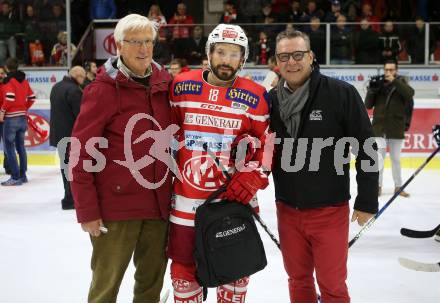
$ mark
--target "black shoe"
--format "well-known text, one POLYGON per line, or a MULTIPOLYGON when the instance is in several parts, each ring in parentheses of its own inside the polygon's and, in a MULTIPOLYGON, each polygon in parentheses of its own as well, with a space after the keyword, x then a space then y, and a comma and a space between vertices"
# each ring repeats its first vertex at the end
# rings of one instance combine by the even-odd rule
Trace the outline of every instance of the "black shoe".
POLYGON ((63 200, 61 202, 62 205, 62 209, 65 210, 70 210, 75 209, 74 206, 73 202, 67 202, 63 200))

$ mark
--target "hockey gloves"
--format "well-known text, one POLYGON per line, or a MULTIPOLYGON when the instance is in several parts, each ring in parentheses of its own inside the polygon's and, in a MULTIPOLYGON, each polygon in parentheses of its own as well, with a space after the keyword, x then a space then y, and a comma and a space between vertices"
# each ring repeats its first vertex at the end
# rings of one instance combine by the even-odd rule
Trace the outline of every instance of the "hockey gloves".
POLYGON ((250 171, 244 172, 236 172, 233 176, 227 187, 226 191, 224 195, 228 200, 232 201, 236 201, 240 202, 244 204, 248 204, 256 194, 259 189, 265 189, 268 185, 268 179, 267 175, 258 169, 250 171))
POLYGON ((440 146, 440 124, 438 124, 433 127, 433 134, 434 138, 436 141, 438 146, 440 146))

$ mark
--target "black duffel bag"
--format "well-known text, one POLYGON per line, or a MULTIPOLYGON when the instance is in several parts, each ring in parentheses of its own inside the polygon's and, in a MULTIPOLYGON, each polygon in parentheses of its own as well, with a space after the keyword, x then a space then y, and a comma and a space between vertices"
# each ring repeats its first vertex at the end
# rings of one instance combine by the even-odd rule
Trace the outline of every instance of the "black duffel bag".
POLYGON ((196 242, 194 256, 197 272, 197 277, 199 284, 205 288, 210 287, 215 287, 233 282, 237 280, 251 275, 265 268, 267 261, 264 248, 252 214, 253 211, 250 205, 244 205, 240 203, 228 201, 212 202, 213 199, 209 198, 206 202, 197 208, 195 220, 196 238, 196 242))

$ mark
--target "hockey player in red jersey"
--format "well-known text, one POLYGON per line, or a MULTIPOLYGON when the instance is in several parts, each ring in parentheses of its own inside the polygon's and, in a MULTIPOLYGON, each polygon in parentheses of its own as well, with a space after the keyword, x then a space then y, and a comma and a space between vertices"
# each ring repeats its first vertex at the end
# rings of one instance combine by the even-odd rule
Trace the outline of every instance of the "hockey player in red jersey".
MULTIPOLYGON (((206 70, 195 70, 177 75, 173 82, 170 94, 173 114, 180 128, 176 138, 181 145, 176 157, 182 177, 174 182, 175 201, 172 205, 168 255, 172 259, 171 275, 176 303, 202 302, 203 297, 202 290, 196 279, 196 270, 193 258, 195 236, 194 221, 196 208, 226 181, 224 175, 204 149, 206 145, 233 175, 232 180, 228 183, 225 196, 228 200, 237 201, 257 208, 256 191, 268 186, 268 179, 263 170, 263 144, 268 133, 269 106, 267 101, 265 89, 252 81, 238 76, 238 72, 242 69, 248 56, 248 40, 243 30, 237 25, 219 24, 209 35, 206 48, 210 69, 206 70), (261 144, 251 159, 253 169, 236 169, 231 164, 229 157, 232 142, 246 134, 258 139, 261 144)), ((246 288, 250 278, 246 277, 233 283, 217 287, 217 303, 245 303, 246 288)))

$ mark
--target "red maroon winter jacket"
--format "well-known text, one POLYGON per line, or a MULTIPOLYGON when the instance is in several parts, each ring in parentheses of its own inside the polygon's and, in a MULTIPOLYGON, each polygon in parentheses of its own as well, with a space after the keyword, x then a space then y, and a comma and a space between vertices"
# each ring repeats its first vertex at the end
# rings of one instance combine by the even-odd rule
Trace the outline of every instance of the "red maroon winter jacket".
MULTIPOLYGON (((70 162, 73 178, 71 185, 78 222, 83 223, 101 218, 105 221, 160 218, 168 220, 171 196, 171 174, 163 162, 156 160, 139 171, 140 177, 151 183, 159 182, 166 176, 165 181, 162 186, 154 190, 143 187, 137 182, 129 168, 114 161, 124 161, 128 158, 124 153, 124 132, 130 118, 139 113, 145 113, 153 116, 164 130, 171 124, 168 90, 171 78, 167 71, 155 62, 152 63, 153 71, 148 88, 128 78, 116 68, 116 58, 111 58, 99 70, 96 79, 84 90, 81 108, 73 129, 72 136, 78 139, 81 144, 81 148, 79 154, 73 143, 71 147, 70 162), (97 156, 91 157, 85 149, 85 144, 91 137, 105 137, 108 142, 108 148, 96 148, 104 155, 106 162, 104 168, 98 172, 87 172, 84 168, 84 160, 94 160, 90 163, 96 164, 97 156), (79 157, 79 162, 75 166, 75 157, 79 157)), ((135 161, 149 154, 153 139, 147 139, 135 144, 132 142, 149 130, 158 130, 157 126, 148 119, 142 119, 135 124, 132 135, 127 137, 131 147, 131 153, 135 161)))
POLYGON ((25 73, 19 71, 8 73, 8 74, 3 83, 0 87, 0 93, 1 95, 0 100, 3 100, 3 104, 0 103, 1 108, 0 111, 5 112, 5 117, 13 117, 26 115, 28 109, 32 106, 35 101, 35 96, 27 80, 25 80, 25 73))

